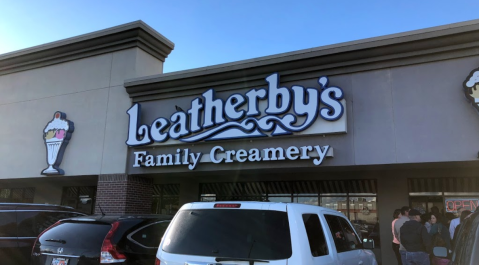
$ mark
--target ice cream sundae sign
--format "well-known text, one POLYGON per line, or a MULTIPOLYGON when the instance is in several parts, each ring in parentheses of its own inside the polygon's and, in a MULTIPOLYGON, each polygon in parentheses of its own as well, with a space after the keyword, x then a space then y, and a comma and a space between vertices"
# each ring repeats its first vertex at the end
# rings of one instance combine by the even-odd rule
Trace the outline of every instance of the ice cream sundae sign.
POLYGON ((59 111, 56 111, 54 115, 52 120, 47 124, 44 130, 43 138, 46 146, 47 160, 48 167, 41 172, 41 174, 46 175, 63 175, 64 171, 59 168, 63 157, 63 154, 68 143, 74 130, 74 123, 66 119, 66 114, 59 111))
POLYGON ((329 81, 328 77, 318 77, 316 87, 304 87, 296 84, 290 87, 280 87, 280 74, 274 73, 265 78, 269 88, 252 89, 243 94, 236 93, 229 96, 225 101, 216 97, 214 89, 209 89, 200 96, 192 100, 188 110, 184 112, 181 106, 170 118, 159 117, 150 124, 141 124, 140 117, 141 105, 136 103, 128 110, 129 120, 128 138, 126 142, 127 146, 139 146, 148 145, 154 142, 162 143, 172 139, 187 143, 206 141, 287 135, 296 134, 315 134, 342 133, 346 132, 346 121, 344 117, 345 103, 343 90, 335 86, 328 86, 329 81))
POLYGON ((477 68, 470 72, 469 76, 466 79, 463 84, 463 86, 465 90, 465 94, 466 96, 474 107, 479 111, 479 68, 477 68))

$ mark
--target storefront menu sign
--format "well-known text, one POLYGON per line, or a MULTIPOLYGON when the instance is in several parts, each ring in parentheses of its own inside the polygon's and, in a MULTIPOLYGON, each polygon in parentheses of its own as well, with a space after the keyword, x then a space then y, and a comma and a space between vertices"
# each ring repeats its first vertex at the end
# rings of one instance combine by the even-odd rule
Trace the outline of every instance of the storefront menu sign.
POLYGON ((473 212, 476 211, 476 210, 479 205, 479 199, 477 198, 468 199, 460 198, 448 198, 445 200, 446 212, 456 213, 458 208, 465 208, 465 209, 473 212))
MULTIPOLYGON (((289 88, 280 86, 280 75, 275 73, 266 77, 268 88, 252 89, 243 94, 236 93, 231 95, 224 101, 215 96, 215 90, 209 89, 200 96, 192 100, 189 110, 179 110, 169 117, 159 117, 150 124, 140 124, 141 107, 139 103, 133 105, 127 112, 129 119, 128 139, 125 143, 129 146, 143 146, 157 142, 161 143, 173 139, 188 143, 219 140, 288 135, 307 130, 319 119, 333 124, 344 115, 343 91, 340 87, 328 86, 328 77, 323 76, 317 79, 319 88, 308 88, 298 85, 294 85, 289 88), (260 105, 264 106, 266 102, 264 110, 260 109, 260 105)), ((316 130, 323 134, 337 131, 320 128, 316 130)), ((323 127, 329 127, 323 123, 323 127)))

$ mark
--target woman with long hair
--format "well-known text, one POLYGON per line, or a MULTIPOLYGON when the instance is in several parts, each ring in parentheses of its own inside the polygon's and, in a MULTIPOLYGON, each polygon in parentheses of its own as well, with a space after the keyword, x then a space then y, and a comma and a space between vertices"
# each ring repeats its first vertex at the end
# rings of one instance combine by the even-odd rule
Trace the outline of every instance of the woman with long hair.
POLYGON ((398 265, 402 265, 401 256, 399 251, 400 245, 400 243, 394 231, 394 227, 395 223, 401 216, 401 209, 396 209, 393 214, 392 229, 393 237, 392 248, 396 256, 396 257, 398 264, 398 265))
MULTIPOLYGON (((446 247, 449 251, 451 248, 451 240, 449 231, 446 226, 441 223, 439 217, 435 213, 431 213, 430 216, 429 222, 431 226, 429 232, 430 236, 431 234, 433 247, 446 247)), ((443 258, 433 257, 431 261, 431 265, 441 265, 448 264, 450 260, 443 258)))

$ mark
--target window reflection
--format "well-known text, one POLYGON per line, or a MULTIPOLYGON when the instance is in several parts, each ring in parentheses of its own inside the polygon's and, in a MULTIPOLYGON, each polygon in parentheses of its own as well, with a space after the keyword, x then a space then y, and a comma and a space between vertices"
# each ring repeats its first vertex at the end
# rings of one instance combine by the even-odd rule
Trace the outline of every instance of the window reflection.
POLYGON ((347 197, 321 197, 321 201, 320 206, 331 209, 341 212, 347 216, 347 207, 346 205, 347 201, 347 197))
POLYGON ((377 189, 375 180, 326 180, 322 181, 296 181, 248 182, 226 183, 207 183, 201 184, 200 190, 201 192, 200 201, 223 201, 228 200, 251 201, 290 202, 312 205, 317 205, 343 213, 351 222, 358 235, 362 238, 371 238, 375 240, 375 244, 378 249, 380 245, 379 228, 376 199, 377 189))
MULTIPOLYGON (((154 185, 153 192, 152 213, 157 214, 161 214, 174 215, 178 211, 180 207, 179 202, 179 196, 180 184, 164 184, 162 185, 154 185)), ((214 196, 214 194, 209 194, 210 196, 214 196)))

